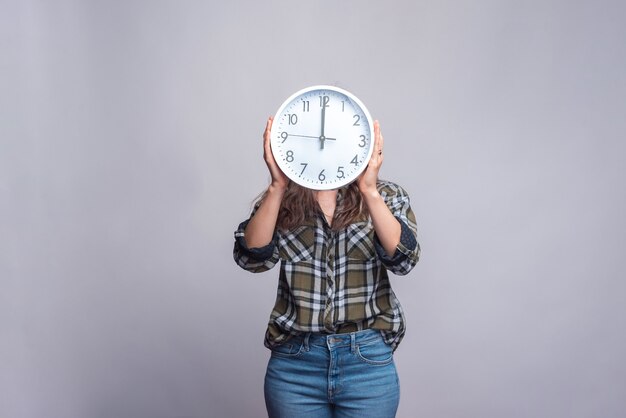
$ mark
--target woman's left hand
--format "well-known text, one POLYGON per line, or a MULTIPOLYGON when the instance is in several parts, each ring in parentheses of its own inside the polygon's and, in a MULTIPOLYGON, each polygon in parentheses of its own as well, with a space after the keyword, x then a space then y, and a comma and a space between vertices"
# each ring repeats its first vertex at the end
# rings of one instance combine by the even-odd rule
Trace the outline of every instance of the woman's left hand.
POLYGON ((378 176, 383 160, 383 147, 384 141, 379 122, 376 120, 374 123, 374 149, 367 167, 365 170, 357 180, 357 184, 361 194, 377 192, 377 184, 378 176))

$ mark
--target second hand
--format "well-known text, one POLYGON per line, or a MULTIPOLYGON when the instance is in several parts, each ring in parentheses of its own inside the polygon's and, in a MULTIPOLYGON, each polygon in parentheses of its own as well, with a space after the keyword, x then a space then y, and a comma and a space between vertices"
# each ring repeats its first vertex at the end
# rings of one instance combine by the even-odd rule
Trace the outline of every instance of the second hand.
MULTIPOLYGON (((299 135, 296 134, 286 134, 289 136, 299 137, 316 139, 320 139, 320 137, 318 136, 299 135)), ((336 138, 333 138, 325 137, 326 140, 336 140, 336 138)), ((284 139, 286 139, 285 137, 284 139)))

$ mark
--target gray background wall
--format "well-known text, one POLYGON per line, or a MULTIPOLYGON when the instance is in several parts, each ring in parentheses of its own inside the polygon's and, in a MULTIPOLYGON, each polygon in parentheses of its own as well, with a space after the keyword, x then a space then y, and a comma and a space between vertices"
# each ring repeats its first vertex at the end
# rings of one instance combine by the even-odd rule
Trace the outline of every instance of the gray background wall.
POLYGON ((0 2, 0 416, 9 418, 263 417, 262 379, 269 352, 262 346, 263 331, 274 299, 277 271, 254 276, 237 268, 231 257, 233 229, 247 216, 252 199, 267 185, 268 177, 261 156, 261 135, 265 120, 293 91, 312 84, 337 83, 360 97, 382 124, 387 145, 382 177, 401 183, 409 192, 419 221, 422 260, 409 276, 392 279, 408 317, 408 333, 396 356, 403 388, 399 417, 622 417, 626 412, 626 317, 624 272, 626 185, 624 168, 626 121, 626 6, 620 1, 243 1, 24 1, 0 2))

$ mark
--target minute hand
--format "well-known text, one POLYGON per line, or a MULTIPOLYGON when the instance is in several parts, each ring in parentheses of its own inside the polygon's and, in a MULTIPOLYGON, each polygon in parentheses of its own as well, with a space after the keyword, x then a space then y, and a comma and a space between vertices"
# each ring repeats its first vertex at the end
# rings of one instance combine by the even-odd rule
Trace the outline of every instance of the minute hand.
POLYGON ((321 130, 320 139, 322 142, 322 149, 323 147, 323 142, 325 138, 325 113, 326 103, 323 103, 321 117, 321 130))
POLYGON ((326 139, 325 134, 325 112, 326 106, 329 100, 329 96, 323 96, 322 101, 321 123, 321 133, 319 138, 320 140, 321 149, 324 149, 324 144, 326 139))

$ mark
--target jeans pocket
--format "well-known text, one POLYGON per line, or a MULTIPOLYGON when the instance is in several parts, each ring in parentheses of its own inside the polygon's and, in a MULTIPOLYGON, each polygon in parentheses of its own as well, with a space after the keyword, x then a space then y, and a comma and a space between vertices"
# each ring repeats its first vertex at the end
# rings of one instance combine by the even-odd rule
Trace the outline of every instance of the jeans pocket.
POLYGON ((390 345, 387 344, 382 339, 363 343, 357 343, 356 350, 356 356, 362 361, 371 365, 382 366, 390 364, 393 360, 393 351, 390 345))
POLYGON ((297 357, 302 354, 303 350, 303 345, 301 341, 288 341, 286 342, 271 348, 272 355, 274 356, 288 358, 293 358, 297 357))

